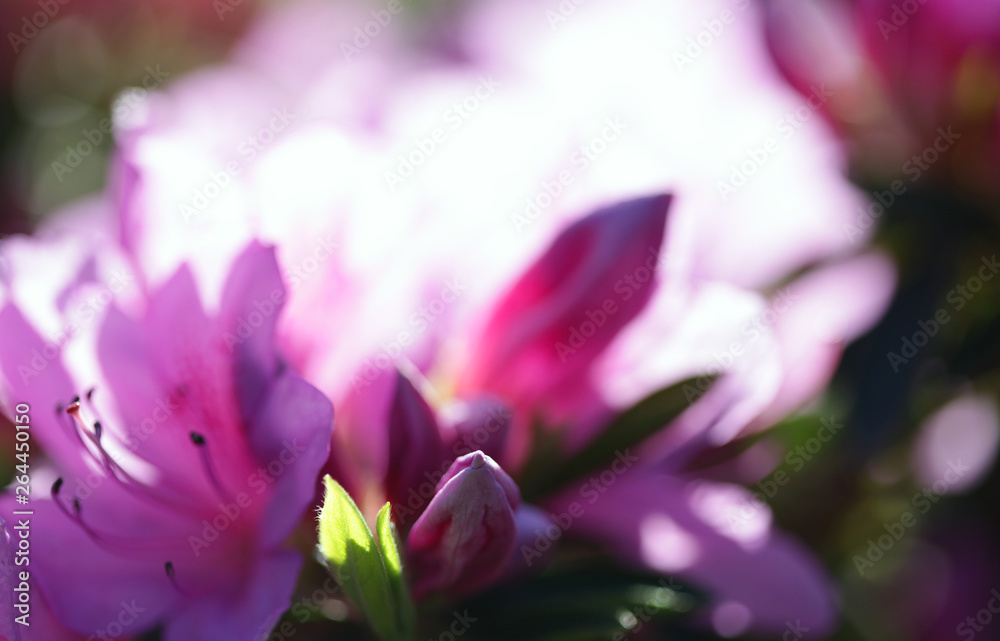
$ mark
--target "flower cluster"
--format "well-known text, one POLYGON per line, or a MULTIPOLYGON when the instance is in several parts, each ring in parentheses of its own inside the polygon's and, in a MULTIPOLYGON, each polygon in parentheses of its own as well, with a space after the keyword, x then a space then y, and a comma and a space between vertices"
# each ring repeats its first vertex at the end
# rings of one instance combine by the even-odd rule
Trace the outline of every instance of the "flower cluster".
MULTIPOLYGON (((860 200, 840 176, 841 151, 820 122, 795 117, 799 105, 772 76, 747 3, 707 2, 691 5, 629 0, 542 11, 534 2, 479 2, 448 16, 450 35, 431 46, 411 42, 381 13, 350 4, 297 4, 277 9, 248 33, 225 64, 172 80, 119 122, 107 190, 56 215, 34 236, 0 243, 5 268, 0 295, 0 396, 8 414, 17 403, 32 407, 32 435, 46 455, 33 479, 32 601, 46 614, 38 640, 159 635, 169 641, 251 641, 285 628, 294 596, 313 587, 321 565, 302 561, 317 545, 314 509, 324 504, 319 548, 348 596, 318 624, 328 637, 362 620, 380 635, 403 639, 460 602, 503 611, 512 587, 527 594, 576 566, 600 578, 594 612, 566 610, 556 630, 623 634, 642 622, 722 635, 783 634, 792 623, 820 637, 836 628, 836 595, 818 560, 772 522, 771 510, 746 488, 775 470, 766 432, 822 395, 846 346, 880 318, 896 283, 893 265, 879 251, 858 251, 840 229, 860 200)), ((16 497, 0 497, 0 517, 14 519, 16 497)), ((525 639, 534 637, 500 618, 497 629, 525 639)))

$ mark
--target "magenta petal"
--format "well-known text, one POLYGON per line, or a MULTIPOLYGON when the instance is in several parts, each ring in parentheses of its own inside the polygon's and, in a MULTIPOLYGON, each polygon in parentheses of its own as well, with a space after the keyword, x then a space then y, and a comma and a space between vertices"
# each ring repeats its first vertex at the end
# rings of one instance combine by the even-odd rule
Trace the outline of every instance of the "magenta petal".
MULTIPOLYGON (((31 500, 34 513, 31 517, 32 545, 31 559, 33 588, 43 594, 52 610, 63 625, 85 635, 104 628, 118 617, 125 606, 135 604, 135 616, 129 628, 131 634, 141 634, 151 629, 178 600, 179 595, 166 578, 163 569, 165 558, 131 559, 104 549, 98 545, 56 508, 52 501, 43 499, 33 491, 31 500)), ((18 524, 12 513, 17 507, 9 493, 0 502, 0 512, 12 527, 18 524)))
POLYGON ((80 392, 71 380, 61 361, 61 348, 42 339, 16 307, 9 305, 0 311, 0 372, 5 380, 5 396, 19 403, 28 403, 32 409, 32 436, 37 439, 49 456, 57 460, 62 468, 79 474, 87 471, 71 427, 61 421, 56 410, 57 402, 67 403, 80 392))
POLYGON ((594 212, 562 232, 542 257, 529 268, 498 303, 477 344, 479 348, 470 365, 468 384, 471 388, 496 392, 505 397, 523 401, 549 396, 558 387, 586 374, 586 369, 626 324, 643 309, 653 292, 656 281, 655 275, 671 196, 662 195, 623 202, 594 212))
POLYGON ((446 476, 424 514, 419 518, 408 536, 406 547, 415 594, 418 598, 432 592, 442 590, 452 594, 473 592, 489 585, 503 573, 516 542, 517 530, 514 515, 515 504, 511 503, 506 487, 514 483, 488 457, 478 452, 456 462, 446 476))
POLYGON ((489 456, 480 451, 476 451, 458 458, 452 464, 448 470, 438 483, 436 492, 440 492, 449 481, 463 471, 470 468, 479 468, 484 466, 492 472, 496 481, 503 490, 512 509, 516 510, 520 505, 521 498, 518 486, 508 474, 489 456))
POLYGON ((449 437, 452 453, 457 456, 479 450, 495 460, 503 458, 512 420, 511 413, 502 401, 491 395, 477 397, 465 402, 459 401, 449 408, 452 414, 452 422, 449 437))
POLYGON ((14 543, 11 539, 4 520, 0 517, 0 639, 5 639, 9 641, 20 641, 20 635, 15 619, 19 614, 15 607, 15 590, 19 585, 17 569, 15 565, 15 552, 14 543))
POLYGON ((570 525, 570 534, 602 542, 625 560, 668 576, 676 576, 708 592, 711 599, 710 620, 717 631, 731 637, 747 629, 764 634, 781 634, 788 622, 800 622, 819 638, 832 629, 835 620, 834 597, 831 585, 814 559, 800 545, 772 529, 768 507, 753 503, 749 492, 740 487, 706 482, 688 482, 660 475, 634 473, 599 487, 586 484, 574 492, 568 492, 548 506, 555 514, 583 513, 570 525))
POLYGON ((250 445, 267 474, 255 473, 247 485, 251 495, 258 494, 267 478, 273 479, 273 493, 261 524, 259 547, 266 549, 279 545, 296 527, 302 515, 310 506, 319 486, 320 473, 328 457, 333 426, 333 409, 329 400, 320 392, 303 380, 290 373, 286 373, 275 381, 271 382, 261 408, 249 419, 250 445))
POLYGON ((397 373, 395 389, 388 420, 389 459, 385 483, 389 499, 394 504, 403 504, 410 490, 417 487, 425 481, 425 473, 440 472, 444 458, 440 433, 434 412, 408 378, 401 373, 397 373))
POLYGON ((555 524, 546 511, 527 504, 523 504, 516 510, 515 519, 517 530, 516 553, 510 556, 503 576, 509 579, 518 578, 538 572, 545 568, 556 552, 558 543, 552 541, 552 533, 554 529, 558 540, 562 530, 555 524))
POLYGON ((254 241, 234 261, 223 289, 219 315, 219 326, 224 333, 226 346, 233 355, 240 404, 246 416, 252 414, 261 399, 260 395, 270 382, 278 367, 274 346, 275 327, 282 308, 286 294, 273 248, 267 248, 254 241))
POLYGON ((235 596, 227 595, 214 598, 207 597, 193 602, 169 622, 164 633, 164 641, 243 641, 266 638, 283 613, 291 604, 291 598, 302 563, 301 557, 291 552, 278 552, 256 564, 254 575, 248 577, 241 593, 235 596))

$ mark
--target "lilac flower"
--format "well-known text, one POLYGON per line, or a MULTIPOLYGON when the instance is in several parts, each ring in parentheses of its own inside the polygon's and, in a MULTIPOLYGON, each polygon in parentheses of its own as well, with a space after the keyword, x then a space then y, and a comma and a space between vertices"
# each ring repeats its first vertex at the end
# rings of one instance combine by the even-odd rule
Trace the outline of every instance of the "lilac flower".
MULTIPOLYGON (((288 605, 302 559, 281 546, 312 501, 320 469, 328 454, 332 417, 329 400, 285 368, 273 349, 273 331, 285 292, 272 250, 254 243, 237 258, 213 307, 206 307, 190 270, 182 266, 167 283, 149 290, 139 311, 130 316, 112 302, 96 316, 93 331, 75 330, 62 345, 49 344, 18 304, 16 291, 30 286, 31 274, 16 271, 9 290, 15 294, 0 311, 0 362, 4 398, 32 407, 32 435, 51 458, 51 469, 33 471, 32 578, 60 624, 85 636, 103 631, 136 636, 162 624, 166 639, 248 639, 266 633, 288 605), (47 476, 52 491, 38 487, 47 476)), ((86 281, 69 281, 65 293, 72 301, 86 281)), ((0 505, 0 513, 10 515, 15 502, 8 494, 0 505)))

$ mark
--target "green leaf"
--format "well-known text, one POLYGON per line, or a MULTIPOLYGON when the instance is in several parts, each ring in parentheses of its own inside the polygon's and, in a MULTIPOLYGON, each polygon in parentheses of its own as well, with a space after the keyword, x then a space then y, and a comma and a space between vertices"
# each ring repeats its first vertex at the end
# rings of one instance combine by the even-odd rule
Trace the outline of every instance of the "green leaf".
POLYGON ((383 536, 382 549, 378 546, 358 507, 341 485, 327 475, 324 480, 326 487, 325 500, 320 514, 319 537, 319 548, 331 572, 378 636, 385 641, 409 641, 412 637, 412 610, 406 588, 402 581, 400 556, 388 519, 388 511, 385 507, 380 514, 380 530, 385 529, 389 536, 383 536), (390 560, 385 554, 384 549, 389 549, 390 560))
POLYGON ((624 571, 609 565, 608 569, 583 567, 559 574, 538 576, 516 583, 498 586, 459 605, 459 612, 466 611, 478 619, 476 636, 486 641, 607 641, 631 637, 631 627, 640 623, 646 627, 681 622, 697 614, 705 598, 689 587, 677 585, 673 580, 652 574, 624 571))
POLYGON ((378 513, 376 524, 379 545, 387 572, 391 588, 395 597, 402 626, 401 630, 406 638, 411 638, 414 627, 415 614, 409 591, 404 579, 399 540, 396 534, 395 527, 391 520, 391 504, 387 502, 378 513))
POLYGON ((594 439, 562 465, 553 465, 552 442, 544 442, 545 455, 536 461, 529 461, 525 468, 533 472, 530 483, 521 483, 522 493, 529 501, 559 488, 588 473, 594 472, 609 464, 624 450, 640 445, 643 441, 668 425, 704 394, 715 381, 716 377, 697 377, 684 380, 653 393, 618 415, 607 424, 594 439))

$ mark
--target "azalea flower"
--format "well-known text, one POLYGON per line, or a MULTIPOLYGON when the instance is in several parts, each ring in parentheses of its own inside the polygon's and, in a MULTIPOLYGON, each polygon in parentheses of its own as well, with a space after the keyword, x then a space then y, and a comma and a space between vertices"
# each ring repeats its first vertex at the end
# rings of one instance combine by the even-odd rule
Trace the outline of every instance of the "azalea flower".
POLYGON ((473 557, 451 552, 457 548, 429 523, 465 522, 464 509, 497 516, 476 518, 466 534, 480 546, 514 551, 477 558, 480 579, 491 574, 499 579, 499 566, 505 559, 509 576, 544 568, 548 550, 563 539, 592 540, 634 565, 687 579, 708 590, 717 602, 710 618, 717 630, 728 633, 781 630, 790 619, 826 631, 834 620, 830 587, 804 549, 772 529, 766 507, 745 518, 733 518, 750 499, 746 489, 698 478, 684 468, 696 454, 736 437, 747 422, 732 424, 746 408, 747 384, 729 380, 721 393, 695 405, 658 435, 618 455, 608 468, 563 481, 558 491, 535 497, 535 505, 524 505, 510 483, 524 481, 525 466, 539 444, 530 428, 537 420, 564 439, 564 447, 547 454, 543 464, 557 471, 623 412, 602 402, 600 364, 620 356, 622 336, 653 311, 657 280, 640 275, 648 263, 655 267, 670 198, 660 196, 623 203, 595 212, 566 229, 493 304, 478 328, 470 327, 464 359, 446 371, 454 383, 442 382, 441 371, 410 370, 418 384, 398 375, 360 371, 354 379, 355 392, 342 399, 341 427, 332 458, 334 474, 370 513, 388 498, 405 533, 417 517, 407 539, 416 591, 423 595, 429 585, 458 594, 473 557), (481 447, 491 449, 504 469, 490 467, 497 480, 477 489, 466 489, 452 480, 476 460, 489 460, 480 452, 464 453, 481 447), (448 566, 427 571, 423 557, 452 559, 448 566), (634 273, 638 287, 625 296, 615 289, 634 273), (452 387, 457 395, 448 400, 437 390, 452 387), (413 400, 417 387, 433 402, 413 400), (481 408, 494 398, 492 415, 481 408))
MULTIPOLYGON (((712 47, 690 56, 684 47, 727 3, 590 2, 553 28, 533 3, 478 3, 462 18, 450 51, 412 49, 390 30, 348 61, 339 48, 369 16, 350 8, 298 5, 259 25, 222 66, 197 73, 149 96, 142 111, 122 122, 108 202, 141 286, 159 292, 183 263, 207 292, 221 290, 232 259, 255 239, 274 244, 289 291, 288 310, 274 331, 287 364, 335 401, 339 423, 327 468, 370 519, 387 499, 392 502, 417 594, 467 595, 543 567, 547 556, 572 540, 591 542, 628 564, 688 579, 711 594, 705 623, 726 634, 782 632, 788 620, 800 619, 820 634, 833 626, 833 594, 816 562, 773 526, 766 506, 734 526, 729 519, 750 496, 734 482, 756 482, 771 470, 754 462, 755 451, 695 474, 699 458, 772 425, 816 398, 828 382, 845 343, 862 334, 880 315, 895 281, 891 264, 879 253, 855 255, 841 227, 860 200, 840 176, 841 152, 818 118, 786 120, 802 103, 781 87, 748 20, 738 20, 712 47), (576 475, 544 488, 533 477, 540 459, 557 474, 642 400, 690 378, 681 412, 609 464, 614 486, 576 475), (544 450, 542 437, 558 440, 557 448, 544 450)), ((256 337, 261 330, 236 325, 231 332, 256 337)))
MULTIPOLYGON (((0 314, 2 391, 7 410, 20 402, 31 406, 31 436, 50 459, 43 469, 40 454, 32 466, 32 582, 60 624, 82 635, 137 636, 161 625, 165 639, 249 639, 267 632, 287 606, 303 560, 281 546, 313 500, 319 471, 327 456, 333 419, 329 400, 282 365, 273 348, 273 330, 285 293, 272 249, 254 243, 238 256, 218 297, 208 306, 189 268, 181 265, 169 282, 132 298, 137 307, 127 314, 127 300, 106 300, 86 322, 78 318, 54 343, 43 332, 92 297, 114 246, 81 244, 79 235, 61 235, 56 229, 36 240, 10 240, 3 248, 13 268, 0 314), (36 270, 45 256, 61 256, 58 272, 82 258, 84 268, 68 280, 48 280, 36 270), (32 321, 50 303, 46 322, 32 321), (255 325, 251 335, 241 330, 248 322, 255 325), (55 300, 45 298, 47 291, 59 292, 55 300), (21 304, 27 290, 32 304, 21 304)), ((0 502, 0 512, 10 523, 15 498, 7 493, 0 502)))
POLYGON ((879 179, 913 181, 927 175, 985 195, 995 195, 992 178, 1000 161, 1000 143, 995 135, 998 117, 997 66, 1000 61, 1000 6, 979 0, 904 2, 873 0, 788 2, 769 0, 765 26, 771 49, 779 68, 794 87, 807 96, 822 84, 834 95, 821 109, 846 139, 857 167, 879 179))

